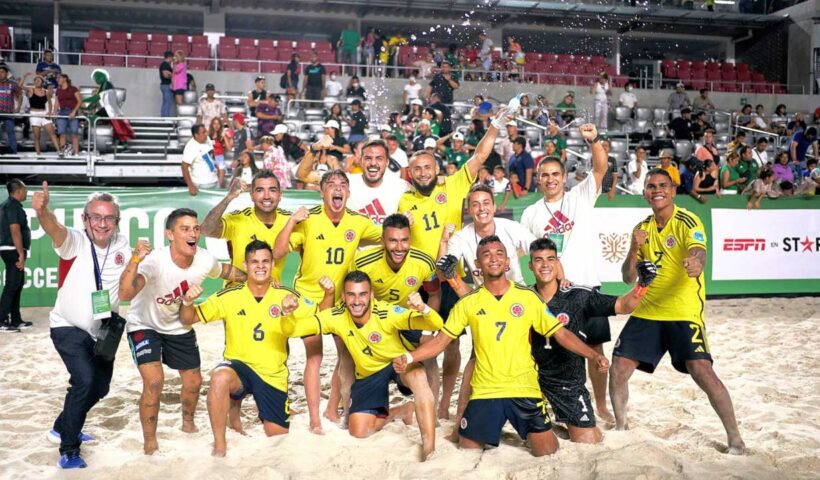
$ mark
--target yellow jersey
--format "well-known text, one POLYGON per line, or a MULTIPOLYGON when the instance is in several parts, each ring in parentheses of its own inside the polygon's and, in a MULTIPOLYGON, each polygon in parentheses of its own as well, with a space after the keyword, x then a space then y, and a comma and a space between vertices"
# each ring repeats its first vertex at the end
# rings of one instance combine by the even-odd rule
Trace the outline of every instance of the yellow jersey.
POLYGON ((354 256, 361 243, 375 244, 381 241, 381 227, 377 225, 367 216, 351 210, 346 209, 338 225, 334 224, 324 211, 324 204, 310 209, 308 218, 295 226, 289 239, 290 250, 300 250, 301 262, 294 280, 294 288, 304 295, 318 302, 325 296, 318 282, 324 274, 331 278, 336 286, 335 301, 340 299, 342 281, 354 260, 354 256))
POLYGON ((637 257, 639 261, 646 260, 653 262, 657 267, 657 276, 640 303, 632 315, 649 320, 668 321, 689 321, 704 325, 705 285, 703 273, 694 278, 688 276, 683 264, 684 259, 689 257, 689 250, 693 248, 706 249, 707 241, 703 225, 698 217, 689 211, 675 206, 673 215, 660 232, 653 214, 649 216, 637 226, 648 232, 647 241, 639 250, 637 257))
MULTIPOLYGON (((273 248, 277 237, 284 227, 291 215, 288 211, 277 209, 273 225, 264 224, 257 216, 252 206, 242 210, 238 210, 224 215, 221 219, 222 230, 220 237, 227 241, 228 249, 231 259, 231 264, 244 271, 245 249, 248 243, 254 240, 264 241, 273 248)), ((272 277, 277 283, 281 283, 281 278, 285 263, 284 258, 273 266, 272 277)))
POLYGON ((424 281, 428 280, 435 272, 435 264, 432 258, 421 251, 411 247, 402 265, 398 271, 393 271, 387 261, 385 247, 364 250, 357 253, 351 270, 361 270, 370 277, 375 299, 406 306, 407 297, 413 292, 418 291, 424 281))
POLYGON ((510 282, 510 287, 501 298, 497 298, 483 286, 479 287, 460 299, 452 309, 442 332, 455 340, 468 325, 471 331, 476 359, 475 369, 471 383, 472 390, 471 399, 511 398, 517 397, 542 398, 539 386, 537 366, 531 352, 531 328, 548 339, 563 326, 549 310, 541 298, 533 289, 510 282))
POLYGON ((220 320, 225 321, 225 343, 224 358, 228 360, 238 360, 246 364, 268 384, 284 392, 288 392, 288 371, 286 365, 288 354, 288 335, 283 331, 282 324, 286 318, 282 313, 281 302, 286 295, 293 294, 299 297, 299 305, 293 315, 309 317, 319 311, 316 304, 292 290, 284 287, 269 287, 261 300, 256 299, 244 282, 238 282, 214 294, 196 308, 198 319, 204 323, 220 320))
POLYGON ((303 336, 320 334, 335 334, 344 342, 354 361, 356 379, 365 378, 381 370, 392 362, 394 358, 403 355, 412 348, 400 334, 400 330, 425 330, 434 331, 442 328, 443 321, 437 312, 431 309, 427 315, 393 304, 373 299, 371 303, 370 317, 364 325, 356 324, 343 304, 322 311, 311 317, 297 319, 293 336, 303 336))
POLYGON ((456 174, 445 178, 443 185, 437 185, 429 196, 425 196, 413 189, 409 190, 403 194, 399 201, 398 212, 411 212, 413 219, 411 230, 412 246, 433 258, 437 258, 443 227, 448 224, 454 224, 459 231, 462 226, 462 213, 464 201, 474 180, 470 174, 469 170, 465 164, 456 174))

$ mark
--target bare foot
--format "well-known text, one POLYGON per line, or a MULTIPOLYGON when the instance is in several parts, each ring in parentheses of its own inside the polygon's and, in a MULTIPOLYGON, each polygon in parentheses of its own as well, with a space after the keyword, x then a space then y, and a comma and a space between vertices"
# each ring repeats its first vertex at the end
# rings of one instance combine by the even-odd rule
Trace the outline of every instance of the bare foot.
POLYGON ((158 444, 157 440, 145 440, 144 443, 144 454, 147 455, 151 455, 157 451, 158 451, 158 444))
POLYGON ((449 420, 450 416, 449 417, 449 412, 447 409, 441 410, 443 409, 439 409, 437 416, 438 419, 449 420))
POLYGON ((602 406, 596 406, 596 414, 603 422, 608 423, 615 423, 615 418, 611 412, 608 409, 606 405, 602 406))
POLYGON ((310 425, 309 430, 310 433, 317 435, 323 435, 325 434, 320 423, 317 425, 310 425))
POLYGON ((181 430, 186 433, 194 433, 198 432, 198 428, 196 426, 193 421, 183 421, 182 425, 181 430))
POLYGON ((422 448, 421 461, 424 462, 432 459, 435 455, 435 450, 433 446, 429 446, 423 445, 422 448))
POLYGON ((745 444, 742 440, 738 439, 737 441, 730 441, 728 447, 727 454, 732 455, 744 455, 746 449, 745 444))
POLYGON ((242 435, 247 436, 247 434, 244 430, 242 426, 241 421, 237 420, 238 421, 231 421, 229 425, 230 428, 238 433, 242 435))
POLYGON ((226 455, 226 449, 227 451, 226 445, 222 445, 218 447, 215 445, 212 451, 211 455, 215 457, 225 457, 226 455))
POLYGON ((458 444, 459 440, 459 426, 455 425, 453 429, 449 435, 445 436, 445 439, 453 443, 454 443, 458 444))
POLYGON ((414 424, 415 407, 414 402, 411 401, 398 408, 401 410, 397 413, 396 418, 401 419, 406 425, 410 426, 414 424))
POLYGON ((325 418, 334 423, 338 423, 340 419, 340 415, 338 409, 328 407, 324 412, 323 415, 325 418))

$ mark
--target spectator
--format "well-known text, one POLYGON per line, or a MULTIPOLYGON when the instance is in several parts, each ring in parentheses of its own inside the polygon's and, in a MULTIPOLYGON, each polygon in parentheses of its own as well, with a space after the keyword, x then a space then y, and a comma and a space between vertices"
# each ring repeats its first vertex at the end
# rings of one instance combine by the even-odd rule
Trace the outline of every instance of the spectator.
POLYGON ((351 147, 341 134, 340 129, 340 124, 334 120, 330 120, 324 123, 324 134, 321 139, 311 146, 312 151, 319 153, 323 152, 334 157, 337 163, 341 164, 344 155, 349 155, 351 152, 351 147))
POLYGON ((374 73, 372 71, 375 61, 375 45, 377 38, 374 28, 370 27, 363 41, 363 47, 362 51, 364 55, 364 62, 366 66, 365 73, 366 76, 370 76, 374 73))
POLYGON ((267 92, 265 89, 265 85, 266 81, 265 77, 260 75, 255 78, 254 85, 255 83, 254 89, 248 92, 246 102, 251 116, 255 116, 256 108, 259 102, 267 98, 267 92))
POLYGON ((460 80, 460 74, 459 70, 463 67, 462 62, 462 56, 458 52, 458 47, 454 42, 448 45, 448 49, 444 56, 444 61, 450 65, 453 77, 458 81, 460 80))
POLYGON ((182 156, 182 175, 191 196, 196 196, 201 188, 215 188, 220 182, 220 176, 224 179, 224 165, 217 165, 213 153, 213 147, 208 136, 208 130, 203 124, 195 124, 191 129, 192 137, 186 144, 182 156))
POLYGON ((668 109, 671 116, 673 110, 681 110, 686 107, 690 107, 690 102, 688 97, 684 90, 684 83, 677 83, 675 91, 670 94, 668 98, 668 109))
POLYGON ((738 167, 740 156, 737 152, 727 154, 726 163, 719 169, 721 193, 725 194, 730 193, 738 193, 742 191, 747 181, 746 177, 740 174, 738 167))
POLYGON ((188 87, 188 79, 187 66, 185 62, 185 55, 182 50, 178 50, 173 57, 173 72, 172 85, 174 92, 176 106, 180 106, 183 102, 184 94, 188 87))
MULTIPOLYGON (((209 125, 208 134, 210 140, 213 147, 215 161, 217 165, 225 165, 225 151, 233 151, 234 145, 232 136, 225 133, 226 129, 220 117, 213 117, 209 125)), ((219 187, 224 187, 224 169, 218 169, 219 187)))
POLYGON ((746 146, 742 146, 737 151, 740 156, 740 160, 737 167, 739 173, 744 177, 748 179, 757 179, 760 168, 753 158, 752 147, 746 146))
MULTIPOLYGON (((776 181, 782 184, 786 182, 792 185, 795 183, 795 176, 794 171, 789 163, 790 163, 789 154, 786 152, 780 152, 777 156, 774 165, 772 165, 772 170, 776 181)), ((786 191, 786 188, 780 188, 786 191)))
POLYGON ((787 124, 786 129, 786 135, 791 136, 806 129, 806 123, 802 112, 798 112, 794 114, 794 119, 787 124))
POLYGON ((758 165, 759 169, 769 164, 769 160, 767 150, 768 145, 768 141, 766 137, 759 137, 756 143, 756 147, 752 151, 753 158, 758 165))
POLYGON ((79 122, 76 117, 78 111, 81 105, 82 100, 78 89, 70 83, 71 81, 67 74, 59 74, 58 79, 59 88, 56 91, 55 95, 57 100, 54 104, 52 112, 60 117, 69 117, 67 118, 56 118, 56 125, 60 143, 63 152, 75 155, 79 154, 79 122), (71 144, 67 143, 69 135, 71 138, 71 144))
POLYGON ((401 178, 407 178, 406 171, 409 165, 408 157, 405 151, 400 146, 400 141, 396 135, 390 134, 385 139, 388 148, 388 152, 390 160, 387 171, 397 175, 401 178))
POLYGON ((511 35, 507 37, 507 52, 510 63, 520 65, 525 65, 525 56, 522 47, 518 41, 511 35))
POLYGON ((433 132, 440 136, 449 135, 452 131, 452 114, 450 109, 442 100, 439 93, 433 92, 430 96, 430 103, 429 107, 435 112, 435 119, 439 125, 439 133, 433 132))
POLYGON ((319 63, 319 58, 316 51, 312 51, 310 58, 310 64, 305 69, 305 76, 306 78, 302 92, 302 97, 307 100, 320 100, 324 98, 325 94, 326 71, 323 65, 319 63))
POLYGON ((482 68, 486 71, 490 71, 492 66, 492 61, 493 41, 487 36, 486 32, 481 32, 478 37, 480 45, 480 49, 478 53, 478 58, 481 63, 482 68))
POLYGON ((441 156, 437 152, 437 139, 431 138, 427 138, 423 144, 423 150, 432 155, 435 159, 440 171, 445 171, 446 166, 441 156))
POLYGON ((197 89, 197 85, 195 79, 191 73, 190 74, 190 70, 186 75, 187 80, 186 83, 186 90, 195 92, 199 89, 197 89))
POLYGON ((691 157, 682 163, 686 166, 681 170, 680 175, 681 183, 677 189, 677 194, 687 194, 701 203, 705 203, 705 201, 701 195, 695 193, 693 189, 695 178, 702 168, 702 163, 694 157, 691 157))
POLYGON ((702 195, 714 195, 720 198, 718 175, 718 169, 714 161, 706 159, 695 173, 692 189, 692 192, 700 202, 706 203, 702 195))
POLYGON ((744 104, 740 112, 736 113, 735 117, 735 121, 736 125, 738 125, 750 128, 754 128, 756 125, 754 120, 752 116, 752 106, 749 104, 744 104))
POLYGON ((14 130, 15 120, 13 116, 17 109, 16 102, 18 99, 22 102, 22 98, 18 83, 8 79, 8 67, 4 64, 0 66, 0 126, 6 133, 9 151, 13 154, 17 154, 17 144, 14 130))
POLYGON ((259 170, 254 159, 253 151, 249 150, 243 150, 240 154, 236 156, 236 165, 233 169, 233 177, 232 181, 237 178, 241 181, 250 186, 254 176, 259 170))
POLYGON ((446 176, 451 176, 457 173, 457 168, 455 164, 446 164, 445 166, 445 170, 446 176))
POLYGON ((257 125, 257 139, 270 134, 278 123, 282 121, 283 117, 282 113, 278 106, 278 96, 272 93, 268 93, 266 97, 261 99, 257 102, 255 115, 258 120, 257 125))
POLYGON ((696 158, 702 162, 709 160, 713 161, 716 165, 720 163, 720 159, 719 152, 714 143, 714 130, 709 129, 704 133, 703 144, 697 147, 694 154, 696 158))
POLYGON ((773 188, 774 178, 772 171, 768 169, 761 170, 758 178, 744 189, 743 194, 748 196, 747 209, 759 209, 763 198, 767 196, 770 198, 776 198, 780 196, 779 192, 773 188))
POLYGON ((695 140, 699 139, 704 135, 707 130, 714 130, 713 126, 706 120, 706 111, 699 111, 696 115, 692 125, 693 136, 695 140))
POLYGON ((172 66, 174 55, 172 51, 164 51, 164 61, 159 65, 160 87, 162 98, 160 117, 171 117, 171 109, 174 102, 174 96, 172 82, 174 71, 172 66))
POLYGON ((351 111, 348 117, 344 118, 344 120, 350 127, 350 133, 348 139, 349 144, 354 144, 365 139, 365 131, 368 126, 368 121, 365 115, 361 110, 361 101, 357 98, 352 101, 350 106, 351 111))
POLYGON ((56 151, 61 155, 63 155, 59 142, 55 133, 54 125, 49 117, 54 108, 52 102, 51 89, 46 87, 45 79, 40 76, 34 76, 33 86, 25 86, 25 80, 33 74, 30 72, 24 75, 20 80, 19 87, 25 93, 29 100, 31 117, 30 120, 34 135, 34 146, 37 154, 41 155, 41 130, 45 129, 46 133, 50 139, 56 151))
POLYGON ((271 170, 279 181, 281 190, 292 188, 291 175, 291 169, 283 149, 276 144, 273 137, 266 135, 261 138, 260 142, 263 152, 263 169, 271 170))
POLYGON ((429 107, 422 110, 422 121, 426 121, 429 122, 431 133, 437 137, 440 137, 440 124, 438 120, 439 116, 435 109, 429 107))
POLYGON ((433 61, 437 67, 440 67, 443 61, 443 57, 442 52, 438 48, 436 42, 431 41, 428 47, 428 50, 432 57, 433 61))
MULTIPOLYGON (((517 122, 511 119, 506 125, 507 136, 498 140, 495 146, 495 150, 502 159, 502 164, 506 166, 509 159, 513 156, 514 152, 513 144, 519 136, 517 122)), ((530 151, 531 149, 527 140, 525 138, 525 150, 530 151)))
POLYGON ((706 88, 699 89, 699 96, 694 99, 692 103, 692 107, 695 112, 710 111, 716 110, 716 108, 709 97, 709 92, 706 88))
POLYGON ((423 113, 423 101, 419 98, 410 101, 410 109, 409 113, 405 116, 405 123, 409 124, 415 122, 420 121, 422 117, 423 113))
POLYGON ((430 52, 426 52, 423 57, 413 62, 413 66, 418 69, 419 76, 424 79, 431 78, 434 69, 436 65, 430 52))
POLYGON ((605 131, 607 128, 608 112, 608 102, 611 95, 611 91, 608 74, 602 71, 598 76, 597 80, 590 88, 590 94, 594 94, 594 121, 599 131, 605 131))
POLYGON ((422 86, 416 82, 416 77, 411 75, 408 79, 408 83, 404 86, 403 97, 403 102, 405 106, 405 114, 410 111, 410 105, 412 101, 420 98, 420 93, 422 86))
POLYGON ((345 93, 348 99, 353 98, 361 100, 366 100, 366 94, 365 90, 361 85, 358 77, 354 75, 351 78, 345 93))
POLYGON ((611 146, 609 139, 602 139, 601 142, 602 146, 607 154, 608 158, 608 165, 607 170, 602 180, 601 187, 601 193, 607 193, 608 199, 612 202, 616 193, 616 186, 618 182, 619 173, 618 172, 617 160, 614 156, 610 154, 611 146))
POLYGON ((502 166, 498 165, 493 170, 492 176, 489 180, 490 183, 488 184, 493 190, 494 194, 506 193, 510 191, 510 184, 509 180, 505 177, 506 172, 502 166))
POLYGON ((619 106, 627 108, 631 111, 631 116, 634 116, 634 112, 638 105, 637 95, 634 92, 634 88, 631 82, 625 84, 624 90, 619 97, 619 106))
POLYGON ((339 97, 344 89, 342 85, 338 80, 335 72, 331 72, 325 87, 327 97, 326 98, 330 97, 335 99, 339 97))
POLYGON ((444 158, 447 164, 454 164, 458 170, 468 161, 471 155, 465 148, 464 135, 458 132, 456 132, 440 138, 437 142, 438 151, 444 155, 444 158), (452 147, 447 147, 444 143, 450 138, 452 147))
POLYGON ((533 179, 534 164, 533 159, 530 153, 526 151, 527 141, 524 137, 516 137, 512 143, 513 153, 509 159, 508 164, 511 175, 514 171, 519 179, 518 184, 524 192, 531 192, 535 191, 535 183, 533 179))
POLYGON ((681 116, 674 119, 668 125, 673 134, 673 138, 677 140, 693 140, 693 123, 691 120, 691 109, 686 107, 681 110, 681 116))
POLYGON ((356 71, 355 66, 358 62, 357 57, 357 52, 361 42, 361 37, 359 31, 355 29, 351 22, 346 29, 342 31, 337 45, 339 53, 339 60, 343 65, 350 73, 350 75, 355 75, 356 71))
POLYGON ((738 130, 733 141, 729 142, 727 146, 727 154, 732 152, 736 152, 740 147, 745 146, 745 140, 746 136, 744 131, 738 130))
POLYGON ((547 130, 544 138, 544 142, 553 142, 556 148, 557 155, 561 160, 562 162, 566 162, 566 152, 567 144, 565 136, 558 127, 558 125, 554 122, 550 122, 547 126, 547 130))
POLYGON ((233 113, 233 123, 232 138, 234 146, 234 159, 238 159, 240 153, 246 150, 253 150, 253 136, 246 125, 245 116, 241 113, 233 113))
POLYGON ((762 104, 758 104, 755 108, 755 112, 753 117, 755 124, 755 128, 762 130, 769 130, 769 121, 765 112, 765 108, 762 104))
POLYGON ((556 109, 558 114, 563 120, 565 125, 566 124, 573 121, 575 117, 577 107, 574 101, 574 95, 571 93, 567 93, 563 98, 561 102, 556 105, 556 109))
POLYGON ((213 84, 210 83, 205 86, 206 96, 198 101, 197 118, 196 122, 205 125, 211 125, 211 123, 214 118, 218 118, 227 124, 228 120, 227 109, 223 101, 215 98, 215 88, 213 84))
POLYGON ((8 181, 6 185, 8 194, 7 199, 0 204, 0 255, 5 266, 5 280, 0 298, 0 331, 13 332, 19 332, 21 328, 26 328, 32 326, 31 322, 22 320, 20 309, 20 299, 25 281, 25 264, 27 257, 27 253, 31 248, 31 233, 26 214, 22 204, 27 199, 27 186, 20 180, 15 178, 8 181))
POLYGON ((786 106, 783 104, 779 104, 775 109, 770 122, 771 129, 777 134, 782 136, 786 134, 786 130, 788 119, 786 110, 786 106))
POLYGON ((58 75, 62 73, 61 68, 58 63, 55 63, 53 51, 47 48, 43 53, 43 58, 37 63, 35 73, 44 78, 45 82, 47 88, 58 88, 58 75))
POLYGON ((818 154, 817 131, 816 127, 811 127, 803 131, 799 131, 793 135, 790 147, 790 157, 793 162, 801 167, 801 171, 806 168, 806 158, 809 147, 812 147, 812 155, 814 158, 818 158, 818 154))
POLYGON ((820 167, 818 167, 818 159, 812 158, 807 160, 807 176, 800 188, 808 195, 817 195, 820 191, 820 167))
POLYGON ((299 163, 309 149, 309 147, 297 137, 289 134, 287 125, 280 123, 273 129, 272 134, 275 145, 281 147, 287 159, 294 163, 299 163))
POLYGON ((324 119, 325 123, 329 120, 335 120, 341 124, 344 114, 340 103, 334 103, 331 107, 329 113, 324 119))
POLYGON ((556 145, 552 140, 548 140, 543 144, 544 148, 544 154, 541 156, 535 159, 535 164, 534 169, 537 170, 538 165, 543 158, 552 157, 560 159, 560 155, 558 152, 556 145))
POLYGON ((574 175, 567 175, 567 180, 565 184, 565 191, 568 192, 573 188, 582 182, 587 176, 587 170, 586 166, 579 162, 575 164, 574 171, 574 175))
MULTIPOLYGON (((280 85, 280 87, 285 88, 288 100, 292 100, 297 97, 299 90, 299 74, 300 66, 299 68, 300 56, 296 53, 292 53, 291 59, 286 68, 286 72, 283 74, 284 80, 284 85, 280 85)), ((250 115, 254 115, 252 111, 250 115)))
POLYGON ((672 180, 676 187, 681 186, 681 179, 679 170, 673 162, 674 152, 670 149, 663 149, 660 153, 660 164, 659 168, 669 173, 672 180))
POLYGON ((521 96, 519 107, 516 111, 516 115, 528 119, 532 118, 532 115, 537 109, 530 105, 529 94, 521 96))
POLYGON ((448 105, 453 103, 453 94, 454 90, 459 88, 459 82, 451 75, 451 68, 448 63, 444 63, 441 68, 441 72, 434 75, 428 85, 425 95, 429 100, 432 103, 431 94, 437 94, 441 102, 448 105))
POLYGON ((628 182, 627 188, 632 194, 641 195, 643 194, 645 180, 648 169, 646 158, 647 154, 646 149, 642 146, 638 146, 635 151, 635 158, 630 161, 627 166, 628 182))
POLYGON ((432 133, 430 120, 422 119, 418 125, 418 134, 412 139, 412 148, 414 152, 424 150, 426 140, 432 139, 436 141, 440 138, 432 133))

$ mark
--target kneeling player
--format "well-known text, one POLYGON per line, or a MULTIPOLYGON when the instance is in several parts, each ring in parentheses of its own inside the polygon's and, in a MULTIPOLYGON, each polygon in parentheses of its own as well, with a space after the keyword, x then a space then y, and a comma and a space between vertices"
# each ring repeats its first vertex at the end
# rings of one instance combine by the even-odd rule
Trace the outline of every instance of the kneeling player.
POLYGON ((291 336, 334 334, 344 342, 353 359, 355 367, 355 380, 352 387, 349 423, 349 432, 353 437, 364 438, 380 430, 390 420, 398 415, 412 415, 410 404, 391 410, 389 403, 389 384, 394 381, 404 393, 412 392, 415 400, 415 411, 422 437, 422 460, 426 459, 435 449, 435 403, 424 370, 420 364, 414 363, 398 374, 391 363, 393 358, 408 353, 400 337, 400 330, 439 330, 442 326, 442 319, 436 312, 422 302, 419 293, 413 292, 407 298, 408 309, 397 305, 374 300, 370 278, 362 272, 354 271, 347 274, 343 282, 342 305, 298 321, 291 336))
POLYGON ((608 360, 590 348, 569 331, 550 313, 536 292, 530 288, 517 285, 506 278, 505 274, 510 262, 505 246, 497 236, 492 235, 479 240, 476 263, 482 273, 483 285, 458 301, 441 333, 434 339, 408 355, 394 358, 395 371, 402 371, 409 361, 421 361, 437 355, 468 326, 471 330, 476 358, 475 372, 471 381, 472 391, 470 400, 460 422, 459 441, 460 448, 482 448, 486 444, 498 446, 503 425, 509 420, 521 438, 529 442, 532 454, 538 456, 554 453, 558 448, 557 439, 553 433, 539 387, 537 369, 530 350, 531 329, 547 337, 554 337, 559 343, 570 351, 594 361, 602 371, 609 367, 608 360))
MULTIPOLYGON (((562 270, 557 255, 556 243, 549 239, 544 238, 533 241, 530 247, 530 258, 529 267, 536 279, 535 288, 549 309, 566 328, 585 340, 588 320, 595 317, 607 317, 617 314, 631 313, 637 306, 647 287, 655 277, 655 266, 647 261, 639 266, 639 285, 631 292, 620 297, 601 294, 595 289, 579 286, 560 288, 558 277, 562 270)), ((532 335, 532 353, 538 367, 540 388, 552 406, 556 421, 567 425, 572 442, 599 443, 602 439, 601 431, 596 427, 595 416, 589 394, 585 386, 585 362, 583 358, 567 350, 553 339, 548 339, 541 335, 532 335)))

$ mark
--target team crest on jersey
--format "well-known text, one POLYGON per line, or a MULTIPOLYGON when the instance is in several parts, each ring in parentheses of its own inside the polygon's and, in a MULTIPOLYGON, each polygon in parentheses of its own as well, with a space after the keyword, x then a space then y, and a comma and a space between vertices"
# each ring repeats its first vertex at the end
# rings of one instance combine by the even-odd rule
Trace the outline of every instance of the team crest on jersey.
POLYGON ((125 258, 122 252, 117 252, 116 256, 115 257, 115 263, 118 267, 119 266, 123 265, 125 262, 125 258))
POLYGON ((309 306, 313 306, 314 304, 314 302, 309 299, 305 297, 302 297, 305 304, 305 305, 309 306))
POLYGON ((370 342, 375 344, 380 342, 382 338, 381 334, 378 332, 371 332, 368 337, 368 339, 370 342))
POLYGON ((349 242, 352 242, 355 238, 355 232, 352 230, 347 230, 344 235, 345 240, 349 242))
POLYGON ((143 331, 137 331, 132 334, 132 338, 133 342, 137 343, 141 342, 144 338, 144 336, 145 336, 143 331))
POLYGON ((562 312, 557 315, 556 319, 564 325, 567 325, 570 319, 569 315, 564 312, 562 312))
POLYGON ((394 313, 399 314, 401 314, 405 312, 406 310, 404 307, 396 305, 393 308, 394 313))
POLYGON ((666 247, 670 248, 674 248, 675 247, 677 243, 675 238, 671 235, 670 235, 666 237, 665 242, 666 247))
POLYGON ((418 285, 418 281, 417 277, 413 276, 409 276, 405 281, 406 285, 410 287, 414 287, 418 285))
POLYGON ((447 194, 443 192, 438 194, 437 194, 435 198, 435 201, 440 204, 445 204, 447 201, 447 194))
POLYGON ((274 304, 270 307, 269 312, 270 316, 274 318, 276 318, 280 316, 282 312, 279 306, 274 304))
POLYGON ((510 311, 511 314, 516 317, 520 317, 524 314, 524 308, 521 304, 517 303, 516 303, 511 306, 510 311))
POLYGON ((693 239, 697 241, 702 242, 706 239, 703 232, 699 230, 695 230, 692 235, 693 239))

